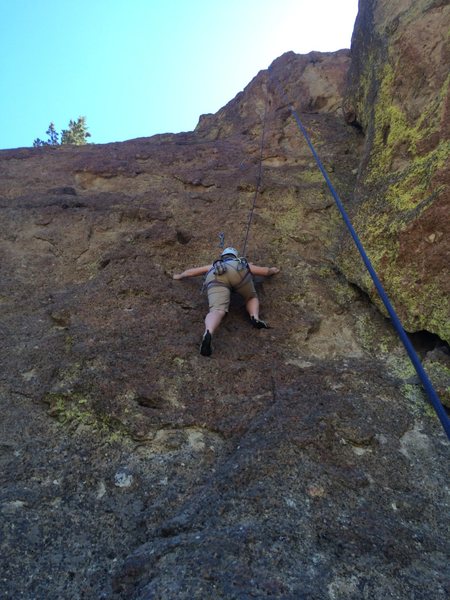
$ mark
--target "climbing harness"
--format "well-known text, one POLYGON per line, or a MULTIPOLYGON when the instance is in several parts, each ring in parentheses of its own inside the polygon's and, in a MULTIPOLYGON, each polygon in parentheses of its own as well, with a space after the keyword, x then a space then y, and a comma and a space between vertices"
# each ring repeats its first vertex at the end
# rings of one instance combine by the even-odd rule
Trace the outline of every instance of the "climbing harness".
POLYGON ((227 271, 227 267, 225 263, 226 262, 221 259, 217 259, 219 260, 214 261, 212 268, 215 275, 223 275, 227 271))
POLYGON ((225 256, 213 262, 212 269, 215 275, 222 275, 226 273, 229 267, 230 267, 236 271, 239 272, 246 269, 250 272, 249 267, 247 260, 243 257, 226 257, 225 256), (231 263, 233 261, 238 263, 235 268, 233 265, 227 265, 227 263, 231 263))
POLYGON ((349 231, 367 269, 382 301, 402 342, 438 417, 449 439, 450 439, 450 420, 428 376, 389 299, 375 270, 372 265, 343 205, 315 149, 312 144, 307 132, 301 121, 297 112, 289 101, 284 91, 276 80, 271 67, 269 69, 269 82, 271 78, 282 100, 286 103, 295 119, 297 124, 307 143, 334 199, 338 209, 349 231))

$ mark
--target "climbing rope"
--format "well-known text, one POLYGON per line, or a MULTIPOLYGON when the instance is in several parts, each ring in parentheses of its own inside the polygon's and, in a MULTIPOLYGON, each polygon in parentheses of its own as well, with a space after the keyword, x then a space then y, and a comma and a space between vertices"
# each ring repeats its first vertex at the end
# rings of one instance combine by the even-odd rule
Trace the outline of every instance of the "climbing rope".
POLYGON ((259 194, 262 180, 262 169, 263 153, 266 128, 268 100, 268 91, 266 91, 265 104, 264 111, 263 124, 260 144, 259 157, 259 163, 256 184, 254 196, 252 206, 249 215, 246 229, 245 238, 243 243, 242 256, 246 256, 246 252, 247 244, 250 228, 252 221, 257 199, 259 194))
POLYGON ((372 265, 343 205, 315 149, 312 144, 307 132, 300 119, 298 114, 288 99, 284 91, 274 77, 272 71, 272 67, 269 67, 269 74, 274 84, 282 99, 289 107, 293 116, 311 151, 332 195, 344 221, 349 231, 384 305, 418 375, 425 391, 432 404, 435 411, 443 426, 448 438, 450 439, 450 420, 428 376, 389 299, 375 270, 372 265))

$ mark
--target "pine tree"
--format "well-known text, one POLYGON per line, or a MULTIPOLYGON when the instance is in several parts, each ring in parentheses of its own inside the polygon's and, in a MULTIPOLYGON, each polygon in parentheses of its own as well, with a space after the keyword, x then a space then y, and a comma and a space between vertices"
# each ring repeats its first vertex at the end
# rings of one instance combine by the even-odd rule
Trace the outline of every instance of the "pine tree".
POLYGON ((86 118, 80 116, 77 121, 70 120, 69 124, 69 128, 66 130, 62 130, 61 137, 61 144, 66 144, 83 145, 87 143, 87 138, 92 135, 87 131, 86 118))
POLYGON ((37 147, 38 146, 48 146, 59 145, 58 137, 59 139, 59 134, 56 130, 53 122, 51 122, 46 132, 46 134, 48 137, 47 141, 44 141, 39 138, 36 138, 33 143, 33 146, 37 147))
POLYGON ((44 146, 67 145, 65 144, 83 145, 87 143, 87 138, 92 136, 87 130, 86 117, 82 117, 80 116, 77 121, 70 120, 68 129, 61 131, 61 142, 59 142, 59 134, 56 130, 53 122, 50 123, 46 133, 48 138, 45 142, 39 138, 36 138, 33 143, 34 147, 44 146))
POLYGON ((51 122, 48 129, 46 133, 49 139, 49 145, 58 145, 59 143, 59 133, 56 131, 55 126, 53 122, 51 122))

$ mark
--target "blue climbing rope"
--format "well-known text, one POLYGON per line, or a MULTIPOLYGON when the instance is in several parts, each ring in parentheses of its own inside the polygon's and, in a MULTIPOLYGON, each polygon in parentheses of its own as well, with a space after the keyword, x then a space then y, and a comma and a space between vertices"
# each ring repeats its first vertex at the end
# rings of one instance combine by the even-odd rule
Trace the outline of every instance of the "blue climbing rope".
MULTIPOLYGON (((273 76, 272 78, 275 86, 279 92, 281 97, 289 107, 293 116, 311 151, 322 174, 334 199, 340 213, 349 231, 367 269, 382 301, 403 344, 438 417, 440 420, 449 440, 450 438, 450 420, 426 372, 391 303, 375 270, 372 265, 343 205, 315 149, 312 144, 308 134, 299 117, 297 112, 289 101, 285 93, 273 76)), ((269 74, 272 75, 271 71, 272 67, 269 67, 269 74)))

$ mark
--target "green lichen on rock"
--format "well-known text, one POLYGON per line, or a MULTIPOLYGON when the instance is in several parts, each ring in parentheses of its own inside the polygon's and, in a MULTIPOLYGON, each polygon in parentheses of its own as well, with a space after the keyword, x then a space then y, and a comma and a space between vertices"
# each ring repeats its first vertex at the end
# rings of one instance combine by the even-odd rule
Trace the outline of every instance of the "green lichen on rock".
MULTIPOLYGON (((397 351, 393 352, 386 356, 386 362, 389 373, 399 380, 401 394, 409 400, 411 404, 412 412, 418 416, 426 416, 430 418, 436 418, 436 414, 433 407, 429 401, 414 367, 411 361, 404 350, 400 347, 397 351)), ((427 357, 423 362, 424 368, 442 404, 450 408, 450 370, 449 366, 444 364, 440 361, 427 357)))
POLYGON ((450 144, 448 140, 442 140, 432 149, 424 154, 420 152, 420 144, 440 130, 441 107, 445 99, 450 81, 450 75, 445 81, 438 95, 427 107, 416 121, 411 123, 404 109, 397 103, 395 86, 398 72, 401 67, 388 64, 382 70, 381 81, 374 112, 375 126, 366 183, 387 182, 386 199, 395 209, 404 210, 414 208, 430 193, 433 175, 446 164, 450 155, 450 144), (398 164, 400 155, 402 166, 398 164))
POLYGON ((91 425, 95 424, 96 420, 91 410, 88 409, 89 402, 86 397, 79 393, 66 394, 60 393, 48 393, 45 398, 44 401, 50 405, 49 414, 57 419, 61 423, 65 425, 70 424, 87 424, 91 425))
POLYGON ((424 366, 443 405, 450 408, 450 366, 448 360, 446 365, 443 361, 435 360, 433 356, 425 361, 424 366))
MULTIPOLYGON (((369 4, 362 10, 360 18, 363 28, 351 43, 356 58, 350 72, 348 95, 346 101, 348 121, 361 124, 366 136, 365 151, 359 174, 352 220, 373 265, 408 331, 429 330, 450 341, 450 312, 444 272, 448 245, 444 227, 446 215, 445 203, 449 190, 445 169, 450 157, 450 144, 445 126, 450 77, 442 65, 445 32, 431 37, 431 26, 442 22, 444 32, 446 15, 437 4, 420 2, 398 14, 388 6, 377 12, 369 4), (430 64, 412 50, 416 37, 434 49, 430 64)), ((343 241, 339 264, 347 277, 367 292, 375 303, 385 312, 374 286, 350 241, 343 241)))
POLYGON ((66 393, 50 393, 45 396, 44 402, 50 405, 49 414, 58 420, 58 422, 73 431, 80 426, 83 426, 98 434, 102 435, 109 442, 119 441, 128 436, 125 427, 116 420, 106 415, 97 414, 93 409, 91 399, 85 395, 79 392, 68 392, 66 393))
POLYGON ((410 330, 415 331, 426 330, 438 333, 441 339, 450 340, 450 323, 448 319, 450 308, 448 298, 443 298, 441 290, 437 283, 432 282, 417 284, 413 284, 416 277, 413 266, 408 271, 403 270, 401 274, 392 274, 388 271, 386 277, 388 284, 388 290, 391 296, 396 299, 396 303, 400 308, 399 313, 408 319, 408 326, 410 330))
POLYGON ((386 193, 386 198, 393 207, 402 210, 409 210, 423 203, 425 209, 428 204, 426 200, 431 200, 444 191, 443 185, 433 191, 432 186, 432 179, 437 170, 443 168, 450 156, 450 142, 443 141, 435 149, 424 156, 416 157, 408 166, 402 174, 398 181, 389 186, 386 193))

